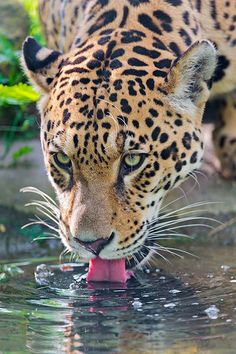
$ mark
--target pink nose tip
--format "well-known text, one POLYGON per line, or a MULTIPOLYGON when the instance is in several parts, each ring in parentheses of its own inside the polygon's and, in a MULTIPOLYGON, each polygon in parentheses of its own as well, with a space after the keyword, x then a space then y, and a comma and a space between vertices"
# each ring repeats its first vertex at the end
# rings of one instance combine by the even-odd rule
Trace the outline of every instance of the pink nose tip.
POLYGON ((101 251, 105 246, 111 242, 115 235, 113 232, 110 237, 106 238, 102 238, 98 239, 95 241, 81 241, 80 239, 76 238, 75 239, 82 247, 91 252, 97 256, 98 256, 101 251))

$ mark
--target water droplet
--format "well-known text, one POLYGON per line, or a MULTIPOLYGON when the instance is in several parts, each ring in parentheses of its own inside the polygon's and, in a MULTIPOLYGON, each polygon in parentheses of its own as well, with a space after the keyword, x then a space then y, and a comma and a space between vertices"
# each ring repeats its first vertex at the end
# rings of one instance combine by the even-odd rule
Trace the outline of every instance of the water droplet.
POLYGON ((135 300, 132 304, 132 306, 136 309, 140 309, 138 308, 142 307, 142 302, 141 302, 137 300, 135 300))
POLYGON ((214 278, 214 275, 213 274, 209 274, 208 273, 207 278, 214 278))
POLYGON ((75 281, 79 283, 80 282, 83 280, 86 280, 87 274, 87 273, 83 274, 79 274, 73 275, 73 277, 75 280, 75 281))
POLYGON ((176 294, 181 292, 181 291, 177 289, 173 289, 168 291, 170 292, 168 293, 176 294))
POLYGON ((55 274, 51 271, 50 267, 44 264, 41 264, 37 266, 34 274, 35 275, 35 279, 38 284, 42 286, 43 285, 48 285, 50 282, 50 277, 51 277, 55 274))
POLYGON ((204 310, 204 311, 210 319, 217 319, 220 311, 215 305, 211 305, 210 307, 204 310))
POLYGON ((221 269, 225 272, 227 272, 231 267, 227 265, 221 265, 221 269))
POLYGON ((176 307, 176 304, 174 303, 168 303, 163 305, 165 306, 163 307, 168 308, 172 308, 176 307))

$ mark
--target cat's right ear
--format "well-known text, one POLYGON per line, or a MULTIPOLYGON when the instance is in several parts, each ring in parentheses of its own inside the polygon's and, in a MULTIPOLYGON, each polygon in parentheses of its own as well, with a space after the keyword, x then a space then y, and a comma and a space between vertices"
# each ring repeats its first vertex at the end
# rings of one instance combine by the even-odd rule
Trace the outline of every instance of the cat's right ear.
POLYGON ((26 74, 29 78, 34 86, 42 92, 46 93, 49 92, 52 83, 56 75, 59 70, 59 66, 62 60, 62 53, 58 51, 52 50, 42 46, 32 37, 27 37, 23 44, 22 53, 22 61, 24 69, 26 74))

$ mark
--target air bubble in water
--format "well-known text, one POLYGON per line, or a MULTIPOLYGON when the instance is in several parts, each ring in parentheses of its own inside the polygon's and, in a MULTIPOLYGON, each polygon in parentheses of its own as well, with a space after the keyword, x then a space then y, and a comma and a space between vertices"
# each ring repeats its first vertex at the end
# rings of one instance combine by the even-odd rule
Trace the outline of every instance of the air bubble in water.
POLYGON ((173 308, 177 305, 174 303, 168 303, 163 305, 165 306, 163 307, 168 308, 173 308))
POLYGON ((220 311, 215 305, 211 305, 210 307, 204 310, 204 311, 210 319, 217 319, 220 311))
POLYGON ((140 309, 138 308, 142 307, 142 302, 141 302, 137 300, 133 301, 132 306, 136 309, 140 309))

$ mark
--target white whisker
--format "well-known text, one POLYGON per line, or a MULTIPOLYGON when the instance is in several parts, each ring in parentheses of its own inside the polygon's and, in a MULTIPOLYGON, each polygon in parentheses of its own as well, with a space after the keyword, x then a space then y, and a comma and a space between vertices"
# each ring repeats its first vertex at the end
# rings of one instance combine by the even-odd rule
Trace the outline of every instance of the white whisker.
POLYGON ((195 176, 194 172, 189 172, 190 179, 191 177, 194 181, 195 182, 194 187, 194 189, 197 184, 198 187, 199 192, 200 190, 200 184, 198 180, 197 179, 196 174, 195 176))
POLYGON ((65 249, 60 253, 59 257, 59 261, 61 265, 63 262, 63 260, 62 260, 64 256, 65 256, 69 253, 71 252, 67 249, 65 249))
MULTIPOLYGON (((196 227, 194 226, 201 227, 206 227, 212 229, 214 229, 214 227, 212 227, 206 224, 189 224, 188 227, 196 227)), ((163 230, 161 231, 171 231, 179 229, 182 229, 183 227, 183 225, 180 225, 178 226, 171 227, 163 230)), ((152 231, 156 231, 154 230, 156 229, 152 230, 152 231)))
POLYGON ((55 237, 45 236, 46 237, 42 236, 39 236, 35 238, 30 242, 40 241, 38 240, 44 240, 55 239, 55 237))
POLYGON ((177 214, 176 214, 175 210, 174 212, 170 212, 164 215, 161 215, 158 220, 160 220, 165 219, 163 220, 174 218, 172 217, 177 217, 175 218, 180 219, 181 216, 194 214, 199 213, 201 213, 207 210, 201 209, 197 209, 195 210, 190 210, 185 212, 181 212, 177 214))
MULTIPOLYGON (((204 206, 208 205, 222 203, 220 202, 213 202, 201 201, 203 202, 198 202, 191 204, 182 207, 177 209, 178 210, 172 210, 166 214, 162 214, 161 212, 161 216, 157 217, 157 218, 152 220, 151 222, 154 222, 160 219, 160 217, 163 218, 167 215, 174 214, 180 213, 178 212, 181 211, 188 209, 192 209, 200 206, 204 206)), ((182 196, 181 198, 179 198, 172 202, 175 202, 183 198, 182 196)), ((170 203, 166 205, 166 207, 172 204, 173 203, 170 203)))
POLYGON ((200 259, 200 257, 195 254, 192 253, 185 250, 175 248, 171 247, 168 247, 169 250, 174 250, 178 252, 185 253, 183 254, 189 255, 196 258, 200 259))
POLYGON ((30 206, 41 207, 45 209, 53 216, 59 218, 60 212, 59 213, 59 208, 54 206, 54 205, 49 202, 45 201, 38 200, 34 200, 24 205, 27 207, 30 206))
POLYGON ((184 197, 187 202, 188 200, 188 198, 186 193, 182 187, 180 186, 178 186, 177 189, 179 189, 182 193, 183 195, 183 199, 184 197))
MULTIPOLYGON (((159 245, 158 244, 157 248, 162 250, 165 251, 170 251, 170 252, 174 251, 183 253, 189 255, 193 257, 199 258, 198 256, 194 254, 187 251, 172 247, 166 247, 159 245)), ((179 254, 178 256, 180 256, 179 254)), ((181 257, 183 257, 182 255, 181 257)))
POLYGON ((171 264, 171 262, 164 256, 157 251, 157 249, 144 245, 144 246, 159 256, 163 259, 168 263, 171 264))
POLYGON ((209 179, 209 177, 207 176, 208 175, 203 172, 204 171, 197 170, 195 170, 195 173, 200 175, 201 176, 205 177, 208 181, 209 179))
POLYGON ((40 224, 45 226, 56 232, 59 232, 57 231, 59 230, 54 227, 48 224, 43 220, 37 216, 36 215, 36 220, 24 225, 24 226, 21 227, 21 229, 25 229, 27 227, 34 225, 40 224))
POLYGON ((178 257, 182 259, 184 258, 184 257, 170 250, 169 249, 158 245, 159 246, 154 247, 156 246, 151 247, 152 250, 158 250, 159 252, 161 251, 166 252, 170 254, 178 257))
POLYGON ((157 240, 168 239, 172 239, 172 240, 177 238, 179 237, 180 239, 180 237, 184 238, 193 239, 193 237, 188 235, 183 234, 171 233, 165 233, 167 234, 163 233, 161 234, 155 233, 151 233, 149 234, 147 239, 150 240, 157 240))
POLYGON ((53 217, 48 213, 44 210, 40 209, 42 208, 37 207, 36 210, 40 212, 42 214, 46 216, 57 225, 59 225, 59 221, 54 217, 53 217))
POLYGON ((177 212, 182 210, 196 208, 194 207, 204 206, 217 203, 217 202, 201 201, 202 202, 197 202, 183 206, 184 207, 179 207, 179 208, 175 210, 170 210, 173 212, 177 213, 177 212))
POLYGON ((172 201, 171 201, 168 203, 163 205, 160 209, 160 211, 163 211, 164 210, 171 205, 179 201, 185 197, 183 196, 181 196, 177 198, 172 201))
POLYGON ((60 238, 59 234, 57 234, 49 232, 45 232, 42 234, 50 236, 54 236, 54 238, 56 238, 60 239, 60 238))
MULTIPOLYGON (((149 226, 149 231, 162 229, 166 227, 166 226, 177 225, 190 221, 190 222, 198 220, 203 221, 209 221, 214 222, 219 224, 223 224, 222 223, 212 218, 208 217, 202 217, 194 216, 192 217, 186 217, 179 219, 166 221, 166 222, 157 223, 150 227, 149 226)), ((212 228, 214 227, 212 225, 199 223, 195 225, 204 226, 212 228)), ((182 227, 185 226, 193 226, 189 224, 185 224, 187 225, 182 225, 182 227)))
POLYGON ((21 189, 20 188, 20 192, 24 192, 23 193, 27 192, 34 193, 41 196, 44 200, 48 201, 53 204, 57 207, 57 205, 55 201, 49 196, 45 193, 38 189, 39 188, 32 187, 28 186, 30 187, 25 187, 21 189))

